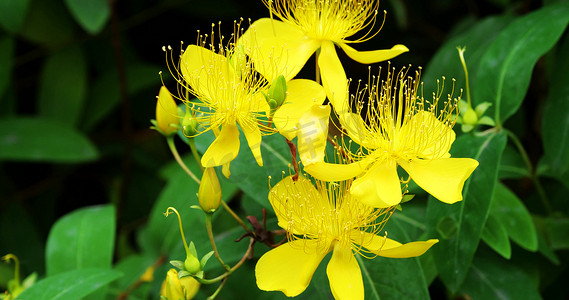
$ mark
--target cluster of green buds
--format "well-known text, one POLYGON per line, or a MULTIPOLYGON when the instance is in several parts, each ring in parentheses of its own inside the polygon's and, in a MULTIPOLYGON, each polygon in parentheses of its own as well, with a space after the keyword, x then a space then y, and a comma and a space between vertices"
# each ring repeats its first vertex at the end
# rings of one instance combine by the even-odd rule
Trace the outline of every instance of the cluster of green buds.
POLYGON ((274 79, 269 88, 267 94, 263 93, 264 96, 271 109, 271 115, 285 102, 287 94, 287 86, 285 77, 283 75, 279 75, 278 77, 274 79))
POLYGON ((491 102, 483 102, 479 104, 473 109, 470 96, 468 72, 464 55, 466 48, 464 47, 457 47, 459 55, 465 74, 466 85, 467 101, 460 99, 460 114, 457 118, 457 123, 461 124, 461 130, 464 132, 469 132, 473 130, 477 125, 482 125, 495 126, 495 122, 492 118, 488 116, 484 116, 484 114, 489 107, 491 106, 491 102))
POLYGON ((37 279, 37 273, 32 273, 21 282, 20 281, 20 267, 18 258, 13 254, 7 254, 1 258, 3 261, 8 262, 11 260, 15 262, 14 274, 14 278, 9 280, 7 284, 7 290, 2 294, 0 294, 0 300, 12 300, 17 298, 23 291, 29 287, 34 284, 37 279))

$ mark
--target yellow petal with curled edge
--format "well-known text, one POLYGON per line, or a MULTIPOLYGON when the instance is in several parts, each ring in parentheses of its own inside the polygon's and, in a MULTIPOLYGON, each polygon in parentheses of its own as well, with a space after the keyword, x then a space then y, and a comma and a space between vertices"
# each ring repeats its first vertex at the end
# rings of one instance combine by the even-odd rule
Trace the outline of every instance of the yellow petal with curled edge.
POLYGON ((216 93, 218 92, 218 86, 223 85, 228 87, 233 86, 234 76, 235 76, 228 63, 227 58, 208 49, 194 45, 189 45, 182 55, 180 62, 180 69, 185 80, 200 96, 200 100, 205 101, 217 101, 216 93))
POLYGON ((162 86, 160 90, 156 107, 156 119, 157 125, 161 132, 165 135, 170 135, 177 132, 178 129, 177 126, 172 126, 171 124, 177 125, 179 121, 177 106, 172 96, 166 87, 162 86))
POLYGON ((328 122, 331 110, 329 105, 312 105, 309 110, 302 115, 298 122, 297 140, 299 156, 305 166, 307 165, 324 160, 328 131, 328 122))
POLYGON ((388 159, 388 160, 374 164, 363 176, 354 181, 350 189, 351 194, 365 204, 372 207, 379 208, 384 208, 396 205, 400 203, 402 199, 402 194, 400 180, 397 173, 397 166, 395 161, 388 159))
POLYGON ((349 111, 350 107, 348 99, 348 87, 347 78, 343 67, 337 55, 334 44, 330 41, 323 41, 318 61, 318 65, 320 72, 323 86, 330 102, 333 106, 336 113, 340 115, 349 111))
POLYGON ((299 176, 295 182, 292 175, 284 178, 273 187, 269 193, 268 197, 277 217, 278 225, 282 228, 292 233, 301 235, 306 233, 311 234, 319 234, 316 232, 307 232, 307 228, 299 228, 294 225, 302 226, 298 220, 306 219, 310 217, 301 215, 303 210, 297 208, 308 203, 313 203, 321 207, 323 211, 330 211, 330 206, 328 198, 319 193, 310 180, 303 176, 299 176))
POLYGON ((337 43, 344 51, 348 56, 354 60, 363 64, 368 64, 375 63, 388 60, 393 58, 405 52, 408 52, 409 50, 406 46, 399 44, 395 45, 390 49, 379 50, 367 51, 358 51, 344 43, 337 43))
POLYGON ((394 240, 367 232, 362 231, 357 234, 352 235, 357 238, 351 240, 357 243, 361 241, 366 241, 361 246, 380 256, 394 258, 406 258, 419 256, 425 253, 430 247, 438 242, 438 239, 430 239, 426 241, 419 241, 402 244, 394 240))
POLYGON ((304 171, 306 172, 315 178, 324 181, 341 181, 351 179, 359 175, 364 172, 366 167, 368 163, 365 161, 361 161, 348 164, 336 164, 323 162, 319 162, 304 166, 304 171))
POLYGON ((262 167, 263 163, 261 153, 261 149, 262 135, 257 123, 254 123, 254 121, 248 119, 240 123, 241 128, 245 136, 252 153, 255 158, 258 165, 262 167))
POLYGON ((398 161, 399 165, 403 167, 414 181, 424 190, 439 200, 443 202, 451 204, 462 200, 462 190, 464 183, 479 164, 476 160, 469 158, 440 158, 442 159, 426 160, 398 161))
POLYGON ((327 273, 332 293, 335 299, 340 300, 348 299, 353 300, 364 299, 364 286, 361 271, 357 261, 352 252, 351 248, 342 248, 339 243, 336 243, 333 253, 327 268, 327 273))
POLYGON ((223 165, 233 160, 238 154, 240 145, 239 138, 239 131, 235 122, 227 123, 223 125, 220 133, 206 151, 202 157, 201 162, 204 167, 211 167, 223 165))
POLYGON ((280 75, 284 75, 287 81, 293 78, 300 71, 311 56, 320 46, 320 42, 316 40, 306 37, 303 32, 296 27, 280 21, 268 18, 263 18, 254 22, 250 27, 243 35, 238 42, 245 44, 245 51, 251 58, 257 71, 263 75, 270 82, 280 75))
POLYGON ((289 140, 291 140, 297 136, 298 122, 304 113, 308 111, 315 105, 321 105, 324 101, 326 96, 323 87, 311 80, 302 79, 298 79, 287 82, 287 94, 286 99, 282 106, 275 112, 273 119, 275 126, 283 136, 289 140))
POLYGON ((286 296, 291 297, 296 296, 303 292, 309 284, 314 273, 327 251, 320 252, 315 250, 318 246, 319 240, 311 240, 299 239, 282 245, 269 251, 262 256, 257 263, 255 269, 256 281, 259 289, 267 291, 282 291, 286 296))

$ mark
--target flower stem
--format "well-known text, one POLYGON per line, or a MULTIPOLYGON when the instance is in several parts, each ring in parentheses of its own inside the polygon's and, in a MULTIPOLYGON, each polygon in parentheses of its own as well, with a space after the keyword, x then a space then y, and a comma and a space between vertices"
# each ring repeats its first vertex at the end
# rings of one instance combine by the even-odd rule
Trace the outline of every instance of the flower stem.
POLYGON ((188 141, 192 154, 195 160, 203 173, 204 169, 204 168, 202 164, 201 163, 201 159, 199 154, 195 145, 195 141, 193 138, 189 138, 188 141))
POLYGON ((209 239, 215 256, 220 263, 226 270, 226 271, 230 271, 232 269, 228 266, 230 265, 225 264, 218 252, 215 242, 212 229, 212 214, 208 213, 206 213, 206 226, 209 239))
POLYGON ((251 237, 249 245, 247 251, 238 263, 223 274, 219 276, 212 279, 206 279, 202 278, 194 277, 197 281, 203 284, 213 284, 225 279, 241 266, 249 256, 251 256, 253 250, 253 246, 255 242, 255 239, 251 237))
POLYGON ((249 228, 239 216, 230 208, 224 200, 222 200, 221 203, 224 209, 231 214, 234 219, 240 224, 240 226, 244 228, 247 232, 251 233, 251 231, 249 228))
POLYGON ((540 199, 544 207, 549 214, 553 213, 551 206, 544 190, 535 171, 527 153, 524 148, 521 142, 515 134, 507 129, 502 129, 505 131, 517 148, 529 171, 530 177, 534 184, 538 193, 540 199))
POLYGON ((169 136, 168 138, 167 136, 167 142, 170 149, 174 157, 177 162, 182 168, 196 183, 200 184, 200 179, 195 176, 189 169, 183 161, 180 156, 174 143, 174 141, 173 136, 169 136))
POLYGON ((211 300, 215 299, 215 298, 219 293, 223 287, 227 280, 227 277, 222 280, 220 285, 219 286, 213 294, 207 298, 207 300, 211 300))
POLYGON ((296 159, 297 151, 296 147, 292 141, 285 139, 290 149, 291 155, 291 160, 295 173, 294 177, 293 175, 293 180, 295 181, 298 179, 299 173, 298 163, 296 159))

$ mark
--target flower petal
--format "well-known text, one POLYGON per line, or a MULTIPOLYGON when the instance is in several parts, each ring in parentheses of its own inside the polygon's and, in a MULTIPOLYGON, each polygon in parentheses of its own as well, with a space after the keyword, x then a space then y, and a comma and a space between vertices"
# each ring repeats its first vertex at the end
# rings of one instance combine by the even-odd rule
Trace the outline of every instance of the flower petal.
POLYGON ((362 235, 365 237, 354 241, 364 240, 366 242, 361 245, 373 253, 383 257, 398 258, 406 258, 419 256, 423 254, 433 245, 439 241, 436 239, 430 239, 426 241, 419 241, 402 244, 394 240, 367 232, 361 232, 358 236, 362 235))
POLYGON ((358 144, 365 147, 369 149, 375 149, 378 147, 377 138, 370 131, 366 126, 366 124, 361 116, 357 114, 349 112, 339 116, 340 123, 347 132, 349 137, 358 144))
POLYGON ((304 166, 304 171, 308 173, 317 179, 325 181, 341 181, 351 179, 359 175, 365 171, 367 165, 368 165, 367 161, 360 161, 348 164, 335 164, 323 162, 321 161, 304 166))
POLYGON ((307 112, 302 115, 298 122, 298 128, 297 132, 298 136, 297 142, 298 146, 299 156, 303 163, 306 165, 324 160, 328 131, 328 122, 330 114, 330 106, 326 105, 313 105, 307 112))
POLYGON ((318 60, 318 66, 320 70, 323 86, 330 102, 333 106, 337 114, 340 115, 349 111, 350 107, 348 99, 348 87, 347 78, 343 67, 337 55, 334 44, 330 41, 322 41, 321 51, 318 60))
POLYGON ((223 165, 233 160, 238 154, 240 145, 239 138, 239 131, 234 121, 233 123, 227 123, 223 125, 220 133, 206 151, 202 157, 201 162, 204 167, 211 167, 223 165))
POLYGON ((208 49, 194 45, 189 45, 182 55, 180 63, 180 69, 185 80, 195 90, 202 96, 202 101, 214 101, 216 97, 214 96, 221 83, 224 86, 233 86, 232 82, 234 78, 233 72, 231 71, 227 62, 227 58, 208 49))
POLYGON ((273 119, 275 125, 279 132, 289 140, 296 138, 299 118, 314 105, 321 105, 324 101, 326 97, 324 90, 319 84, 311 80, 302 79, 298 79, 287 82, 287 96, 285 102, 275 113, 273 119))
POLYGON ((351 248, 344 249, 337 243, 327 267, 327 274, 329 281, 331 290, 334 298, 339 300, 346 299, 364 299, 364 286, 360 268, 358 263, 352 252, 351 248))
POLYGON ((321 206, 317 208, 322 211, 330 211, 330 205, 327 196, 319 193, 310 180, 300 175, 295 182, 292 175, 284 178, 272 188, 268 196, 270 202, 276 214, 279 226, 291 233, 300 235, 311 232, 302 231, 296 226, 302 226, 302 220, 306 220, 307 216, 301 216, 303 210, 299 208, 310 202, 313 206, 321 206))
POLYGON ((248 119, 244 120, 239 123, 248 143, 252 153, 256 160, 259 166, 263 167, 263 163, 261 153, 261 148, 260 150, 262 139, 262 135, 260 130, 256 123, 248 119))
POLYGON ((397 166, 394 160, 387 160, 385 161, 374 164, 363 176, 354 181, 350 189, 351 194, 367 205, 376 208, 384 208, 396 205, 400 203, 402 199, 402 194, 400 181, 397 172, 397 166))
POLYGON ((309 284, 316 269, 327 252, 322 253, 313 251, 306 251, 308 247, 316 246, 317 240, 306 240, 300 239, 282 245, 271 250, 263 255, 256 264, 255 271, 256 279, 259 289, 267 291, 282 291, 286 296, 291 297, 296 296, 303 292, 309 284))
POLYGON ((405 52, 408 52, 409 50, 406 46, 399 44, 395 45, 390 49, 381 50, 365 51, 358 51, 348 45, 344 43, 337 43, 345 52, 348 56, 354 60, 363 64, 368 64, 375 63, 388 60, 393 58, 405 52))
POLYGON ((450 126, 437 119, 434 114, 428 111, 420 111, 404 123, 399 132, 400 140, 409 143, 405 146, 415 150, 420 158, 430 159, 445 158, 450 157, 449 151, 451 146, 455 139, 455 133, 450 126))
POLYGON ((263 18, 254 22, 241 38, 239 43, 246 45, 245 52, 252 58, 256 70, 264 76, 270 82, 281 74, 288 80, 292 79, 303 67, 307 61, 320 46, 320 42, 316 40, 306 37, 303 32, 295 26, 276 20, 268 18, 263 18))
POLYGON ((397 161, 403 167, 414 181, 423 189, 436 198, 443 202, 451 204, 462 200, 462 189, 465 182, 478 165, 476 160, 469 158, 440 158, 442 159, 428 160, 397 161))

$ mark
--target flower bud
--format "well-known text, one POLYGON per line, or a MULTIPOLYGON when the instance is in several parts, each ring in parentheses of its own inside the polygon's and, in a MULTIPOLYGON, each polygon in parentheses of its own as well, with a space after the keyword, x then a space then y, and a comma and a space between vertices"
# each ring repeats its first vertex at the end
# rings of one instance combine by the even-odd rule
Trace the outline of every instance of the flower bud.
MULTIPOLYGON (((278 77, 274 79, 268 91, 268 101, 274 100, 276 103, 276 108, 280 107, 284 102, 286 98, 287 86, 285 77, 283 75, 279 75, 278 77)), ((271 108, 273 108, 272 105, 271 108)))
POLYGON ((184 262, 184 264, 185 270, 192 274, 195 274, 201 270, 201 268, 200 261, 194 256, 190 254, 189 254, 184 262))
POLYGON ((197 292, 200 286, 199 282, 190 276, 187 276, 182 278, 178 278, 178 272, 174 269, 170 269, 167 274, 161 288, 160 295, 170 300, 176 300, 183 299, 185 300, 193 298, 197 292))
POLYGON ((468 107, 466 111, 462 117, 463 121, 463 124, 472 125, 476 125, 478 120, 478 117, 475 111, 470 107, 468 107))
POLYGON ((177 124, 179 123, 177 106, 173 98, 170 93, 165 86, 162 86, 160 90, 156 107, 156 123, 158 131, 164 135, 167 136, 174 134, 177 130, 177 124))
POLYGON ((191 137, 196 135, 198 126, 198 122, 193 115, 190 109, 187 108, 186 111, 185 115, 181 123, 182 125, 183 132, 185 136, 191 137))
POLYGON ((199 204, 203 211, 207 213, 212 213, 219 207, 221 199, 221 187, 214 168, 213 167, 205 168, 199 188, 198 193, 199 204))

